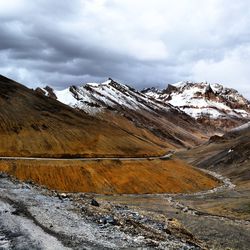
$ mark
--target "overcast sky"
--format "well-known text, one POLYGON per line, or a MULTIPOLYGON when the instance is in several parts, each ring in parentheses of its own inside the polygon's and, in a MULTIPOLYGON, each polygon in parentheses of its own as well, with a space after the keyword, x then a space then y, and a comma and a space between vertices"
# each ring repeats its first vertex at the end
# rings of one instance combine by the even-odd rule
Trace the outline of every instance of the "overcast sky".
POLYGON ((70 85, 96 81, 102 81, 110 77, 138 88, 150 86, 164 87, 168 84, 184 80, 218 82, 230 87, 236 88, 250 99, 250 0, 115 0, 38 0, 34 1, 26 0, 0 0, 0 73, 23 83, 30 87, 49 85, 59 89, 70 85))

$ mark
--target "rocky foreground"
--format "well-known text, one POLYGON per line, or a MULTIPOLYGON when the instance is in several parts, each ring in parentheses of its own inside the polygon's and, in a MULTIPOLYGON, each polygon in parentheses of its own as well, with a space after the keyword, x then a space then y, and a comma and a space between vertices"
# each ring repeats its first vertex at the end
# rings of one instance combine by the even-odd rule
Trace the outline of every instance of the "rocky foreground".
POLYGON ((239 189, 232 184, 229 179, 213 172, 208 172, 221 181, 220 186, 211 190, 192 194, 182 194, 172 195, 168 194, 136 195, 101 195, 81 193, 61 193, 38 186, 31 182, 21 182, 9 176, 4 173, 0 174, 0 249, 127 249, 139 249, 143 248, 152 249, 249 249, 250 231, 249 209, 248 205, 250 200, 249 196, 250 190, 239 189))
POLYGON ((154 213, 133 210, 127 206, 115 205, 107 201, 103 201, 99 203, 91 195, 83 194, 66 194, 48 190, 30 183, 23 183, 9 177, 5 174, 1 174, 0 183, 0 249, 94 249, 137 248, 142 247, 164 249, 204 249, 203 244, 199 241, 189 232, 175 219, 154 213))

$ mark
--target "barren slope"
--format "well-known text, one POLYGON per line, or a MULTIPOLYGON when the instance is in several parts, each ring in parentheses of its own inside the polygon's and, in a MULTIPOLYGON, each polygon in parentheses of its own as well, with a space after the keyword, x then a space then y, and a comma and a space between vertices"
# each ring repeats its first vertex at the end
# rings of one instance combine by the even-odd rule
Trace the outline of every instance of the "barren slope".
POLYGON ((75 110, 57 101, 41 95, 7 78, 0 76, 0 155, 3 156, 85 156, 103 155, 107 156, 115 155, 126 156, 153 155, 162 154, 167 151, 167 148, 163 148, 164 142, 161 146, 152 142, 145 137, 141 137, 131 133, 129 127, 127 131, 109 123, 75 110))
POLYGON ((195 165, 199 167, 210 169, 218 172, 229 177, 238 185, 248 185, 250 188, 250 126, 243 126, 242 129, 237 130, 237 129, 227 133, 222 137, 216 136, 212 137, 209 142, 203 145, 190 150, 181 152, 176 155, 195 165))
POLYGON ((62 191, 73 192, 88 192, 110 194, 124 194, 167 193, 183 193, 196 192, 202 190, 212 189, 218 185, 218 181, 213 178, 179 160, 175 159, 173 160, 152 160, 130 161, 110 160, 88 161, 40 161, 36 160, 32 161, 25 160, 11 161, 4 161, 0 162, 0 171, 4 171, 22 180, 32 180, 38 184, 45 185, 50 188, 62 191))

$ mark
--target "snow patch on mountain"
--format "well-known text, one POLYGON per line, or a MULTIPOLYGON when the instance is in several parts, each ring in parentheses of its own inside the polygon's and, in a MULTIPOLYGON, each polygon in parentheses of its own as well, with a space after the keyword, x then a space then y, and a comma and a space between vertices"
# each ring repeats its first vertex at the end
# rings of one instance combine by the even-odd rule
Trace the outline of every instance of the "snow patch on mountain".
POLYGON ((71 91, 70 91, 69 88, 65 89, 60 91, 54 91, 55 95, 56 95, 58 100, 61 102, 71 106, 75 106, 77 104, 77 100, 73 95, 71 91))
MULTIPOLYGON (((153 100, 146 95, 128 86, 116 82, 110 79, 102 83, 87 83, 81 86, 72 86, 66 89, 62 90, 55 90, 53 91, 58 101, 59 101, 74 108, 80 109, 89 114, 94 115, 106 109, 117 110, 118 107, 121 110, 129 109, 130 110, 142 110, 156 113, 160 110, 168 111, 170 109, 174 109, 179 110, 169 104, 164 104, 164 103, 153 100)), ((47 96, 49 96, 49 92, 42 88, 43 93, 47 96)))
MULTIPOLYGON (((203 124, 211 125, 216 128, 220 127, 223 131, 240 125, 250 120, 250 102, 235 90, 224 87, 220 84, 216 84, 187 82, 181 82, 170 85, 165 89, 158 89, 154 87, 145 89, 138 91, 126 85, 118 83, 111 79, 102 83, 87 83, 81 86, 72 86, 63 90, 54 90, 47 86, 45 89, 39 89, 39 92, 44 94, 72 107, 83 111, 93 116, 107 110, 114 112, 118 112, 123 115, 128 116, 128 112, 133 112, 129 120, 137 120, 137 116, 149 114, 168 116, 171 114, 175 115, 179 113, 185 113, 203 124)), ((141 126, 142 120, 137 124, 141 126)))
POLYGON ((196 119, 206 116, 210 119, 226 119, 230 116, 236 118, 243 118, 250 119, 250 102, 246 99, 234 89, 224 87, 219 84, 200 83, 188 82, 178 82, 178 83, 169 85, 166 89, 160 90, 156 90, 152 88, 142 91, 151 98, 168 103, 180 109, 196 119))

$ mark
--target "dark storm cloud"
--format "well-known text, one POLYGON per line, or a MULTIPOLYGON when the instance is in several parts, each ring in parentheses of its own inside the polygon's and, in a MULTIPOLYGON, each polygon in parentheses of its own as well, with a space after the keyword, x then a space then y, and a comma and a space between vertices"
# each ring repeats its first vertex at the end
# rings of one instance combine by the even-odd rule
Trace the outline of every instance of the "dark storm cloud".
POLYGON ((104 81, 108 76, 140 88, 154 85, 163 87, 168 83, 185 80, 220 82, 228 86, 237 88, 250 97, 249 73, 250 59, 250 2, 246 0, 237 1, 231 0, 182 0, 176 1, 160 0, 156 1, 152 0, 79 0, 55 1, 40 0, 36 1, 19 0, 0 1, 0 73, 13 78, 31 87, 48 84, 58 88, 62 88, 74 83, 79 84, 88 81, 104 81))

